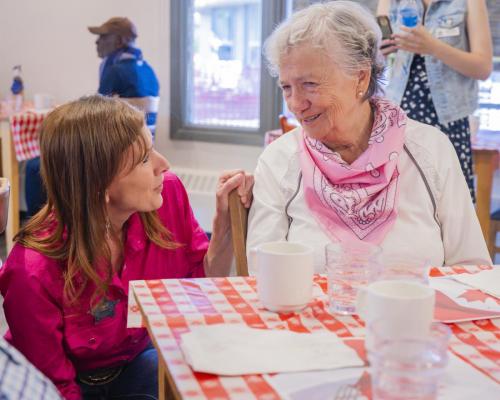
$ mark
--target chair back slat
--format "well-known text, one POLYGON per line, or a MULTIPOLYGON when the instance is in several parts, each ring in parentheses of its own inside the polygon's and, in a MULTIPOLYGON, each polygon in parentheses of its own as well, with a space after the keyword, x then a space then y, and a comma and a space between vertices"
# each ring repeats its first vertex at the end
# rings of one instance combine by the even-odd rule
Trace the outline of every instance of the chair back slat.
POLYGON ((237 275, 240 276, 248 276, 248 267, 246 253, 246 245, 247 225, 248 211, 241 202, 237 190, 233 190, 229 195, 229 208, 231 225, 231 229, 233 248, 235 259, 237 275))
POLYGON ((285 115, 280 115, 279 118, 280 124, 283 134, 288 132, 296 128, 297 126, 297 125, 290 123, 285 115))
MULTIPOLYGON (((8 179, 0 176, 0 233, 4 232, 7 224, 8 214, 9 203, 10 189, 10 184, 8 179)), ((1 267, 1 261, 0 264, 1 267)))
POLYGON ((157 116, 159 108, 160 98, 159 96, 144 96, 146 97, 123 98, 119 98, 125 101, 140 110, 145 114, 146 123, 152 134, 154 139, 155 133, 157 116))
POLYGON ((498 164, 498 159, 499 155, 497 150, 487 149, 476 149, 473 150, 475 172, 477 177, 476 184, 476 211, 487 246, 491 256, 494 260, 494 246, 496 233, 491 232, 490 210, 492 190, 493 186, 494 172, 498 164))
POLYGON ((146 113, 157 113, 159 108, 160 97, 150 96, 145 97, 123 98, 121 97, 120 99, 125 101, 130 104, 142 111, 146 113))

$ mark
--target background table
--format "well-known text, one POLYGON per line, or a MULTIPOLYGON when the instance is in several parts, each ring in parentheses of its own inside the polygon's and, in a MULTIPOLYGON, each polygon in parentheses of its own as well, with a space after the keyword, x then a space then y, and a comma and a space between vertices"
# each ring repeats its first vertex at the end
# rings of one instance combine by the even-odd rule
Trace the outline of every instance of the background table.
MULTIPOLYGON (((160 372, 160 398, 221 399, 256 398, 269 400, 281 398, 260 374, 237 377, 226 377, 194 372, 185 361, 179 346, 181 335, 197 324, 244 323, 254 328, 273 329, 286 329, 299 332, 330 331, 343 338, 364 335, 364 326, 361 320, 355 316, 334 316, 329 313, 324 302, 318 298, 300 313, 278 314, 263 310, 257 298, 254 277, 232 277, 228 278, 132 281, 129 296, 129 326, 140 326, 142 317, 159 355, 160 372)), ((495 382, 500 384, 500 353, 498 349, 500 334, 500 319, 452 324, 453 337, 450 347, 452 352, 495 382)), ((432 269, 433 276, 461 273, 477 272, 491 267, 457 267, 432 269)), ((326 294, 326 277, 316 276, 316 282, 326 294)))
POLYGON ((476 209, 478 217, 484 237, 494 261, 494 254, 492 254, 492 240, 490 240, 490 224, 491 202, 494 185, 494 175, 499 166, 500 136, 500 132, 479 132, 472 142, 475 174, 477 178, 476 185, 476 209))
POLYGON ((20 226, 19 207, 20 202, 19 171, 19 161, 27 160, 39 156, 38 135, 38 130, 48 111, 40 112, 29 111, 31 109, 25 109, 19 113, 12 115, 8 114, 0 115, 0 134, 2 159, 1 168, 1 176, 5 177, 9 180, 11 187, 11 191, 9 205, 8 219, 6 229, 6 242, 7 254, 13 246, 13 237, 18 231, 20 226))

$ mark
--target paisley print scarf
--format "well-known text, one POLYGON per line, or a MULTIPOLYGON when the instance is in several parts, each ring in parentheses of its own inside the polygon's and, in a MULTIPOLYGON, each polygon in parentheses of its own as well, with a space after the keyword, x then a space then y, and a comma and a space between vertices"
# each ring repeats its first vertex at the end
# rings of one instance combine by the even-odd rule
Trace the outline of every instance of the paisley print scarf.
POLYGON ((397 167, 398 158, 403 150, 406 115, 402 109, 384 99, 376 98, 371 100, 374 111, 374 122, 367 149, 351 164, 346 163, 339 154, 331 150, 320 141, 307 137, 303 132, 302 147, 300 158, 306 203, 316 219, 331 239, 335 241, 363 240, 379 245, 396 220, 397 215, 398 183, 399 173, 397 167))

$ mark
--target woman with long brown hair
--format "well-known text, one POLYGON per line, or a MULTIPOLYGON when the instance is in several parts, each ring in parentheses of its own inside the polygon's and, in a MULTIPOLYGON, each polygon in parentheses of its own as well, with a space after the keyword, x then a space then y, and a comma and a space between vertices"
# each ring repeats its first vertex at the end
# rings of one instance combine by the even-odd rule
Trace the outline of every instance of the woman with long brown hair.
POLYGON ((227 195, 237 187, 243 203, 248 207, 252 178, 239 171, 231 171, 221 176, 217 193, 217 209, 210 243, 194 217, 185 190, 177 177, 169 172, 168 161, 153 149, 150 133, 145 126, 143 114, 120 100, 98 96, 91 96, 61 106, 48 115, 42 126, 40 135, 41 169, 48 199, 43 209, 31 219, 15 238, 16 243, 0 273, 0 289, 4 298, 4 308, 10 330, 5 337, 53 381, 66 399, 95 398, 122 398, 153 399, 157 397, 157 356, 144 329, 126 329, 128 282, 135 279, 178 278, 228 275, 232 256, 227 195))

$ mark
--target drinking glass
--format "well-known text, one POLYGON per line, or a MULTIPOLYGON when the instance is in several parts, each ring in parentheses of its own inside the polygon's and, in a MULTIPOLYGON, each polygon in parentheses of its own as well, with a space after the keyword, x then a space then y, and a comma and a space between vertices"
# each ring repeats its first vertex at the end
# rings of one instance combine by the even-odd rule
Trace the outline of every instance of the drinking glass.
POLYGON ((356 313, 356 299, 358 288, 367 285, 376 280, 380 272, 379 256, 381 252, 381 247, 368 243, 361 242, 357 243, 333 243, 326 246, 326 266, 328 278, 328 286, 329 308, 330 312, 339 314, 348 315, 356 313))
MULTIPOLYGON (((426 258, 416 256, 408 257, 401 255, 384 255, 382 261, 381 259, 382 269, 380 279, 385 280, 400 280, 418 282, 427 285, 429 284, 429 275, 430 263, 426 258)), ((411 252, 406 253, 411 255, 411 252)))
MULTIPOLYGON (((433 323, 429 335, 425 337, 409 337, 393 339, 378 335, 378 331, 373 333, 376 339, 375 346, 368 355, 371 367, 373 398, 377 400, 432 400, 437 398, 439 381, 442 377, 448 361, 447 347, 451 331, 446 325, 439 323, 433 323)), ((378 321, 378 325, 374 324, 369 328, 376 331, 385 321, 378 321)))

